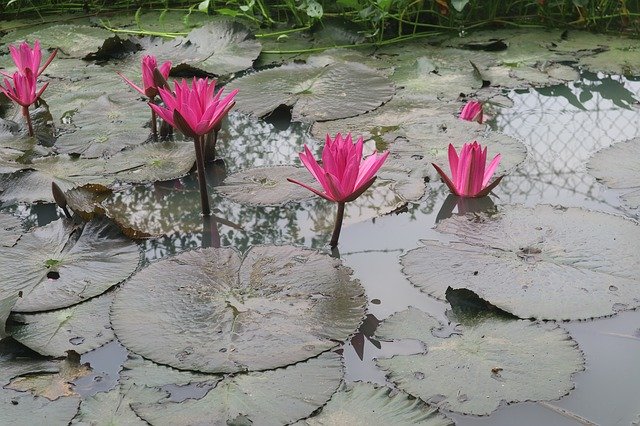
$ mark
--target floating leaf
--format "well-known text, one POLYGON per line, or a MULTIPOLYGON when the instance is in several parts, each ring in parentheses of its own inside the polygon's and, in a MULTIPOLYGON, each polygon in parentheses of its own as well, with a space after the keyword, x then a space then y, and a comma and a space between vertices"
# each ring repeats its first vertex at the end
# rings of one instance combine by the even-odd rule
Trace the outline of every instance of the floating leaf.
POLYGON ((223 185, 215 187, 216 192, 239 203, 253 205, 280 205, 290 202, 296 202, 314 197, 312 192, 296 184, 289 182, 286 178, 291 178, 309 185, 317 187, 313 178, 305 168, 290 166, 274 166, 249 169, 226 177, 223 185))
POLYGON ((80 354, 84 353, 99 347, 113 339, 114 335, 109 322, 109 310, 113 297, 113 292, 73 306, 65 309, 43 313, 13 315, 12 320, 18 323, 9 327, 9 332, 14 339, 41 354, 59 357, 64 356, 67 351, 72 350, 80 354))
POLYGON ((73 425, 77 424, 86 425, 113 425, 142 426, 149 424, 138 417, 129 406, 130 401, 123 393, 119 386, 107 392, 101 392, 82 400, 77 414, 70 423, 73 425))
POLYGON ((156 56, 160 64, 168 59, 172 61, 174 69, 181 70, 183 65, 217 75, 225 75, 244 70, 251 67, 261 51, 261 45, 251 34, 247 27, 240 23, 226 20, 216 20, 213 22, 209 22, 200 28, 194 29, 185 37, 178 37, 172 40, 156 42, 147 48, 143 53, 156 56))
POLYGON ((299 426, 308 425, 356 425, 361 424, 406 426, 413 425, 438 426, 448 426, 454 424, 451 420, 420 400, 410 397, 403 392, 394 391, 386 387, 380 387, 367 383, 353 383, 334 394, 329 402, 324 406, 319 414, 295 424, 299 426))
POLYGON ((339 261, 316 251, 285 246, 256 246, 243 257, 230 248, 191 251, 153 263, 129 280, 118 293, 112 307, 112 325, 120 341, 134 352, 157 362, 180 368, 212 373, 267 369, 287 365, 310 358, 333 347, 356 329, 364 314, 363 290, 357 281, 351 279, 349 270, 341 266, 339 261))
POLYGON ((236 424, 241 421, 245 424, 254 424, 275 425, 288 424, 309 415, 328 400, 339 385, 343 375, 340 357, 334 353, 330 352, 302 363, 270 371, 256 372, 228 377, 221 381, 201 399, 189 399, 179 403, 165 402, 157 404, 132 404, 134 411, 151 424, 163 425, 186 424, 236 424))
POLYGON ((539 324, 528 321, 510 321, 488 316, 474 323, 461 326, 459 332, 446 338, 436 337, 431 334, 434 324, 434 319, 412 307, 409 312, 403 311, 385 320, 379 329, 379 335, 387 339, 395 338, 388 332, 406 329, 399 337, 419 338, 427 347, 427 353, 411 355, 397 355, 388 359, 378 359, 377 364, 388 373, 388 378, 401 389, 427 402, 431 400, 437 403, 439 407, 466 414, 486 415, 497 409, 501 401, 511 402, 556 399, 568 393, 573 387, 570 375, 582 370, 583 360, 576 344, 565 331, 555 325, 539 324))
POLYGON ((621 191, 621 196, 628 206, 634 209, 640 208, 640 175, 637 170, 640 170, 640 138, 635 138, 630 140, 617 143, 596 153, 590 160, 587 166, 590 172, 599 180, 609 187, 621 191))
POLYGON ((168 385, 174 385, 181 386, 194 383, 210 383, 214 384, 223 379, 223 376, 184 371, 179 370, 166 366, 154 363, 134 354, 130 354, 127 359, 120 374, 123 385, 128 386, 135 385, 149 387, 162 387, 168 385))
POLYGON ((522 318, 565 320, 583 319, 611 315, 619 311, 640 306, 640 276, 635 264, 640 261, 640 253, 634 249, 640 237, 640 228, 636 223, 616 216, 574 208, 567 209, 541 206, 532 209, 519 206, 505 206, 494 216, 479 214, 452 217, 439 223, 435 230, 456 237, 460 240, 448 243, 425 241, 424 246, 409 252, 401 258, 405 273, 413 284, 429 295, 444 300, 446 288, 466 288, 498 308, 522 318))
POLYGON ((23 233, 22 229, 22 225, 20 219, 16 217, 9 214, 0 213, 0 246, 6 247, 10 247, 14 245, 23 233))
POLYGON ((330 120, 349 117, 371 111, 392 98, 395 89, 388 79, 380 75, 374 70, 361 64, 344 62, 320 66, 305 64, 290 64, 262 71, 239 78, 228 84, 228 91, 237 88, 241 89, 236 97, 237 103, 236 108, 241 111, 248 112, 261 117, 269 114, 281 105, 292 106, 292 119, 302 121, 330 120))
POLYGON ((47 398, 34 396, 28 393, 14 391, 10 390, 0 389, 0 424, 7 425, 59 425, 68 424, 77 412, 80 401, 80 397, 68 397, 51 401, 47 398))
POLYGON ((33 312, 67 307, 98 295, 127 278, 138 266, 140 255, 137 245, 124 237, 106 221, 92 221, 78 228, 66 220, 58 220, 22 236, 16 245, 10 248, 0 247, 1 268, 3 277, 3 285, 2 294, 15 294, 21 292, 21 296, 14 310, 21 312, 33 312))
POLYGON ((4 294, 0 299, 0 341, 11 334, 5 330, 5 325, 10 314, 14 306, 18 299, 19 294, 4 294))
POLYGON ((60 362, 46 359, 20 358, 8 358, 0 357, 0 388, 11 382, 12 379, 20 376, 41 373, 58 373, 60 370, 60 362))

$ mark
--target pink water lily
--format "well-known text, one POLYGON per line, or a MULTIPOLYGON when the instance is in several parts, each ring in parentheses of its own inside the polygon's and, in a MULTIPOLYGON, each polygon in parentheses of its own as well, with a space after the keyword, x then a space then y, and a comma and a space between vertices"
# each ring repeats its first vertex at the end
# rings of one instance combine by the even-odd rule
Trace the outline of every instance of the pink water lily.
POLYGON ((322 154, 322 166, 320 166, 307 146, 304 146, 304 152, 299 154, 301 161, 321 186, 323 191, 318 190, 305 184, 292 179, 287 179, 291 182, 299 185, 330 201, 338 203, 338 214, 331 243, 332 248, 336 246, 341 227, 345 203, 354 200, 370 187, 376 179, 375 175, 388 157, 388 151, 381 154, 375 152, 362 161, 363 137, 358 138, 357 143, 353 143, 351 134, 347 134, 344 138, 339 132, 333 140, 327 135, 322 154))
POLYGON ((432 164, 453 194, 463 197, 481 197, 486 195, 499 183, 503 176, 498 177, 489 185, 489 181, 497 168, 501 160, 501 155, 497 154, 488 166, 486 166, 487 154, 487 147, 483 148, 476 140, 472 143, 467 143, 463 145, 459 156, 454 147, 450 143, 448 151, 449 163, 451 171, 451 178, 437 165, 433 162, 432 164))
POLYGON ((38 92, 37 87, 37 76, 32 72, 31 68, 26 68, 24 74, 20 72, 15 72, 11 78, 4 78, 4 84, 0 86, 0 91, 6 95, 10 99, 18 104, 22 107, 22 112, 27 122, 30 136, 34 136, 32 125, 28 109, 28 107, 37 101, 49 84, 46 82, 38 92))
POLYGON ((164 62, 159 68, 155 56, 150 55, 146 55, 141 58, 142 78, 143 87, 141 88, 119 72, 118 75, 128 84, 134 89, 140 93, 146 96, 151 100, 158 95, 158 88, 154 79, 154 70, 158 69, 165 80, 168 78, 171 68, 172 63, 169 61, 164 62))
POLYGON ((463 120, 470 121, 476 121, 482 125, 483 119, 483 108, 481 103, 476 101, 468 101, 463 107, 460 113, 459 118, 463 120))
POLYGON ((184 78, 180 83, 175 82, 175 94, 163 88, 159 88, 159 93, 166 107, 163 107, 150 103, 150 107, 163 119, 186 135, 194 138, 205 135, 213 130, 222 120, 235 103, 234 98, 238 91, 236 89, 222 98, 223 89, 215 93, 216 80, 209 82, 208 78, 194 78, 190 87, 184 78))
MULTIPOLYGON (((40 67, 40 64, 42 56, 39 40, 36 40, 32 49, 26 41, 22 43, 17 47, 10 44, 9 48, 11 56, 20 74, 26 75, 26 70, 30 69, 37 78, 48 66, 57 54, 57 49, 54 50, 42 67, 40 67)), ((11 77, 12 76, 3 72, 1 73, 7 77, 11 77)))

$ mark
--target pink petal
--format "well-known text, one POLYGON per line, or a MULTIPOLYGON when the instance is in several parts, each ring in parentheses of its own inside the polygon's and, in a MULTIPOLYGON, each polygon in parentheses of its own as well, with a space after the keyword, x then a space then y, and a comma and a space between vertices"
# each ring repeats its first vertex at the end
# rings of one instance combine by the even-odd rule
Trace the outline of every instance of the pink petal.
POLYGON ((489 181, 497 168, 498 167, 501 160, 501 154, 497 154, 489 165, 484 174, 482 186, 486 186, 489 181))
POLYGON ((290 178, 287 178, 288 181, 299 185, 309 190, 323 198, 333 202, 337 202, 337 200, 331 199, 329 195, 321 192, 305 184, 290 178))

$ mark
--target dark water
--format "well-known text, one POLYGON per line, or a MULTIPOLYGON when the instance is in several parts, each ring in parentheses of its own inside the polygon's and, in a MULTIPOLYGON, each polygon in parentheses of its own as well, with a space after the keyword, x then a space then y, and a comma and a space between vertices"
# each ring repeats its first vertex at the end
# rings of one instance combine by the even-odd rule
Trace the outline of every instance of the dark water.
MULTIPOLYGON (((611 77, 583 72, 580 81, 565 86, 507 93, 514 106, 493 109, 489 123, 493 128, 522 140, 528 150, 527 160, 501 183, 492 198, 496 205, 519 203, 527 205, 548 204, 582 207, 617 214, 625 214, 617 194, 605 188, 586 172, 585 163, 593 153, 613 143, 640 135, 639 116, 640 82, 620 77, 611 77)), ((375 367, 373 358, 422 351, 421 345, 412 342, 388 343, 369 339, 377 322, 409 306, 418 307, 447 325, 447 304, 426 296, 411 285, 401 271, 399 255, 418 246, 421 239, 444 239, 432 229, 447 194, 442 184, 435 183, 419 203, 409 205, 407 211, 348 224, 343 230, 340 242, 340 255, 365 288, 369 299, 368 316, 360 335, 344 345, 347 381, 358 380, 385 383, 385 375, 375 367)), ((490 416, 480 417, 449 414, 460 425, 566 425, 585 424, 580 418, 602 425, 629 425, 640 410, 640 312, 630 311, 605 319, 561 324, 579 344, 586 360, 585 370, 574 376, 576 387, 568 396, 550 403, 523 403, 504 406, 490 416)), ((231 245, 242 250, 256 243, 294 243, 312 247, 325 248, 335 207, 320 199, 294 205, 275 208, 249 208, 223 201, 213 202, 214 210, 227 219, 244 225, 242 232, 219 224, 222 245, 231 245)), ((295 125, 282 130, 235 115, 233 125, 222 137, 228 146, 239 146, 243 148, 220 153, 227 159, 228 173, 256 165, 285 164, 294 160, 302 142, 314 143, 303 135, 304 127, 295 125), (247 141, 255 137, 271 138, 265 151, 247 141)), ((82 361, 91 363, 96 373, 75 383, 80 393, 89 394, 110 389, 116 384, 120 367, 126 356, 126 350, 115 341, 82 356, 82 361)), ((196 233, 148 240, 142 243, 147 260, 152 260, 186 248, 200 246, 202 234, 196 233)), ((42 225, 60 214, 51 206, 13 207, 8 209, 26 219, 29 225, 42 225)), ((176 388, 174 398, 197 397, 201 391, 176 388)), ((186 215, 198 205, 177 207, 186 215)))

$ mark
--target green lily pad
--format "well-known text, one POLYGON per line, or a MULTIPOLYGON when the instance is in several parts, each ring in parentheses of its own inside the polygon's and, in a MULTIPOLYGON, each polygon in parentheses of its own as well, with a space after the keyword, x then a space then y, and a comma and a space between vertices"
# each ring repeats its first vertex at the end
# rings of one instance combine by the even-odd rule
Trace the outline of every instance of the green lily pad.
POLYGON ((92 219, 98 214, 102 214, 103 211, 100 207, 100 203, 113 193, 111 190, 106 190, 102 187, 95 187, 91 185, 77 187, 65 192, 64 193, 68 208, 70 208, 74 213, 79 215, 83 220, 88 221, 92 219))
POLYGON ((588 167, 589 172, 606 185, 621 192, 621 197, 630 208, 635 209, 640 208, 640 176, 638 172, 640 165, 640 138, 635 138, 630 140, 616 143, 613 145, 598 152, 589 160, 588 167))
POLYGON ((573 387, 571 375, 583 369, 583 358, 576 344, 563 329, 551 324, 540 324, 527 321, 510 321, 488 315, 476 322, 460 326, 458 332, 446 338, 436 337, 431 333, 434 327, 434 319, 412 307, 408 310, 392 315, 378 329, 376 335, 385 340, 408 337, 417 338, 427 346, 427 352, 413 355, 399 355, 386 359, 378 359, 377 364, 388 373, 388 378, 402 390, 427 402, 432 401, 442 408, 466 414, 486 415, 497 409, 502 400, 508 402, 550 400, 556 399, 568 393, 573 387), (398 338, 391 333, 400 330, 398 338))
POLYGON ((17 324, 10 326, 8 331, 14 339, 41 354, 58 357, 63 356, 69 349, 81 354, 99 347, 113 339, 114 335, 109 322, 109 310, 113 297, 113 292, 61 310, 34 314, 16 314, 12 318, 17 324))
POLYGON ((22 229, 22 225, 20 219, 12 215, 0 213, 0 246, 6 247, 10 247, 14 245, 18 240, 23 233, 22 229))
POLYGON ((232 81, 227 85, 228 90, 241 89, 236 97, 238 110, 262 117, 269 114, 281 105, 291 106, 293 120, 304 121, 331 120, 355 116, 375 109, 392 97, 395 90, 392 83, 372 69, 357 63, 341 62, 322 66, 305 64, 289 64, 248 75, 232 81))
POLYGON ((65 133, 58 138, 55 145, 58 152, 65 154, 79 154, 85 158, 93 158, 110 156, 128 147, 138 145, 146 141, 150 135, 150 130, 144 127, 147 123, 152 112, 147 105, 132 98, 116 99, 112 96, 104 95, 85 106, 73 116, 73 124, 79 128, 71 133, 65 133))
POLYGON ((640 228, 636 223, 616 216, 574 208, 569 209, 540 206, 533 209, 517 206, 504 206, 494 217, 483 214, 453 217, 438 223, 436 230, 447 235, 458 237, 451 244, 425 240, 424 246, 410 251, 401 258, 403 270, 413 284, 429 295, 444 300, 446 288, 466 288, 498 308, 522 318, 565 320, 583 319, 612 315, 619 311, 640 306, 640 274, 634 266, 640 255, 634 248, 640 236, 640 228))
POLYGON ((130 354, 127 359, 120 374, 122 383, 125 388, 134 385, 139 386, 160 388, 167 385, 173 385, 182 386, 195 383, 201 384, 206 383, 214 384, 223 379, 224 376, 199 373, 195 372, 178 370, 164 365, 157 364, 138 355, 130 354))
POLYGON ((579 72, 570 66, 554 63, 545 63, 541 65, 521 65, 516 67, 494 66, 486 68, 480 70, 483 79, 489 81, 491 86, 507 88, 519 88, 542 87, 561 84, 579 79, 579 72))
POLYGON ((455 424, 451 420, 420 400, 409 397, 406 393, 393 391, 389 388, 376 386, 368 383, 355 383, 348 386, 344 386, 339 392, 335 393, 319 414, 295 424, 299 426, 307 425, 311 426, 316 425, 386 425, 407 426, 414 425, 437 426, 449 426, 455 424))
POLYGON ((143 426, 148 424, 134 413, 129 404, 131 402, 119 386, 107 392, 101 392, 82 400, 78 411, 70 424, 75 425, 100 425, 98 424, 111 425, 143 426))
POLYGON ((27 393, 14 391, 10 390, 0 389, 0 424, 8 425, 25 426, 38 424, 45 425, 57 425, 68 424, 77 412, 80 401, 80 397, 69 397, 51 401, 43 397, 37 397, 27 393))
POLYGON ((137 268, 140 258, 140 253, 136 244, 125 238, 106 221, 93 221, 78 227, 65 220, 58 220, 22 236, 13 248, 0 247, 0 257, 4 260, 0 265, 3 271, 3 283, 2 296, 22 292, 14 310, 20 312, 34 312, 61 308, 73 305, 100 294, 127 278, 137 268))
POLYGON ((216 75, 225 75, 251 68, 254 60, 258 57, 262 48, 260 43, 252 35, 247 27, 238 22, 217 19, 191 31, 186 37, 180 37, 167 41, 162 41, 158 39, 149 46, 142 53, 156 56, 159 63, 171 59, 174 69, 179 71, 183 68, 192 68, 216 75))
POLYGON ((236 173, 225 178, 224 184, 214 188, 216 192, 238 203, 253 205, 280 205, 290 202, 296 202, 314 197, 312 192, 296 184, 289 182, 286 178, 291 178, 306 184, 316 187, 315 180, 305 168, 290 166, 275 166, 250 169, 236 173))
POLYGON ((310 358, 333 347, 356 329, 364 314, 364 294, 358 282, 351 279, 349 270, 341 266, 340 261, 314 251, 287 246, 256 246, 242 258, 234 249, 208 249, 191 251, 153 263, 129 280, 118 293, 112 307, 112 325, 120 341, 132 351, 157 362, 179 368, 211 373, 269 369, 287 365, 310 358))
POLYGON ((640 51, 636 44, 635 48, 625 49, 614 49, 596 54, 592 56, 583 57, 579 62, 581 66, 593 72, 603 72, 611 74, 631 76, 635 76, 640 74, 640 51))
POLYGON ((340 357, 334 353, 330 352, 313 359, 284 368, 262 372, 256 372, 228 377, 222 380, 201 399, 189 399, 179 403, 165 402, 157 404, 131 404, 134 411, 149 423, 159 425, 188 424, 251 424, 278 425, 291 423, 308 416, 327 401, 339 386, 343 373, 340 357))

